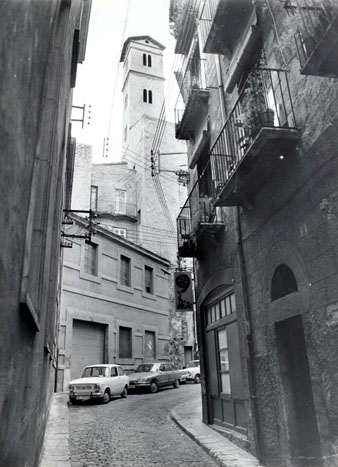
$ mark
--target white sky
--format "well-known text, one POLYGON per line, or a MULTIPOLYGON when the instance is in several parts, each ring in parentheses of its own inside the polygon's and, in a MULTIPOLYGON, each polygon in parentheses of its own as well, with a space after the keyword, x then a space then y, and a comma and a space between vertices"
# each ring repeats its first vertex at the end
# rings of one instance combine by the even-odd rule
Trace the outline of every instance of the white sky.
MULTIPOLYGON (((141 35, 148 35, 163 44, 166 48, 164 52, 164 74, 168 83, 174 57, 174 40, 169 31, 169 0, 93 0, 85 60, 83 64, 78 66, 76 85, 73 101, 74 105, 91 105, 91 125, 85 124, 84 129, 81 129, 81 123, 74 122, 72 126, 72 133, 79 142, 93 145, 93 161, 97 163, 121 160, 122 116, 122 66, 119 62, 123 42, 130 36, 141 35), (109 135, 109 158, 102 158, 103 146, 103 140, 109 135), (122 38, 128 4, 129 2, 129 11, 125 35, 122 38), (114 86, 116 86, 115 96, 113 105, 114 86), (111 122, 110 131, 108 135, 109 120, 111 122)), ((78 118, 78 113, 73 112, 73 118, 78 118)))

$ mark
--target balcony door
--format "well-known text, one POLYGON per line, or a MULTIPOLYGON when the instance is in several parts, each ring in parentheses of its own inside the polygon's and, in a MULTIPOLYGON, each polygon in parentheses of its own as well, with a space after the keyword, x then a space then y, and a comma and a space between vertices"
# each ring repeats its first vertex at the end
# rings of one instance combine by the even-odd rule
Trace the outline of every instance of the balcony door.
POLYGON ((125 214, 126 212, 126 191, 124 190, 116 189, 115 194, 116 212, 121 214, 125 214))

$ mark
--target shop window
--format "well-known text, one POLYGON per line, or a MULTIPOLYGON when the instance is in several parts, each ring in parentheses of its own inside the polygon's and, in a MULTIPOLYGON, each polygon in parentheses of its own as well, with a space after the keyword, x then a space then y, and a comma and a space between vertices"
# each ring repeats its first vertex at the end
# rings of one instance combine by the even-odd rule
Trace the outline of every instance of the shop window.
POLYGON ((271 286, 271 301, 273 301, 283 297, 294 292, 298 290, 297 283, 296 279, 293 272, 290 267, 285 264, 280 264, 276 269, 273 275, 271 286))

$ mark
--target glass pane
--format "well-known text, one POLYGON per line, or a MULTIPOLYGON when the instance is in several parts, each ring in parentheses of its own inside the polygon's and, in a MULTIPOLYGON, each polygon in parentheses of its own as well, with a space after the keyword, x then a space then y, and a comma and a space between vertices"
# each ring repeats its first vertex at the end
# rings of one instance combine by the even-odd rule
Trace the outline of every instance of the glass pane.
POLYGON ((210 309, 212 309, 212 321, 214 322, 216 320, 216 316, 215 307, 214 306, 210 309))
POLYGON ((229 314, 230 316, 231 312, 230 297, 229 296, 225 298, 226 302, 226 312, 228 316, 229 314))
POLYGON ((228 350, 226 349, 224 349, 219 352, 220 357, 220 363, 221 371, 224 372, 229 372, 229 365, 228 350))
POLYGON ((232 394, 231 393, 230 377, 229 373, 223 373, 221 376, 222 389, 222 393, 228 394, 232 394))
POLYGON ((236 305, 235 296, 233 293, 230 297, 231 301, 232 313, 235 313, 236 311, 236 305))
POLYGON ((228 347, 227 342, 227 337, 226 328, 223 329, 218 332, 219 349, 227 348, 228 347))
POLYGON ((215 305, 216 313, 216 320, 219 320, 220 318, 220 305, 218 304, 215 305))
POLYGON ((209 308, 207 311, 207 321, 209 325, 212 321, 211 309, 209 308))
POLYGON ((221 317, 227 316, 226 315, 225 302, 224 298, 220 303, 221 309, 221 317))

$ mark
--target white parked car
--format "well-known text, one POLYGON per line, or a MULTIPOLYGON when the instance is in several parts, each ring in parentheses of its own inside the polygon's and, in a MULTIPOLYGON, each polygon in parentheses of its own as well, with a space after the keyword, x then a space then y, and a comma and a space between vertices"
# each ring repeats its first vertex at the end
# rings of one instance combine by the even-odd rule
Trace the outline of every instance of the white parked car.
POLYGON ((112 396, 116 396, 120 395, 123 399, 127 397, 129 384, 129 377, 124 373, 123 369, 119 365, 111 364, 98 364, 85 367, 80 378, 70 382, 69 389, 69 400, 74 404, 91 399, 95 399, 100 401, 103 403, 108 403, 112 396))
POLYGON ((200 375, 200 364, 199 360, 193 360, 189 362, 189 364, 183 369, 179 371, 183 373, 184 373, 185 377, 186 377, 186 381, 194 381, 195 384, 200 383, 201 380, 200 375))

